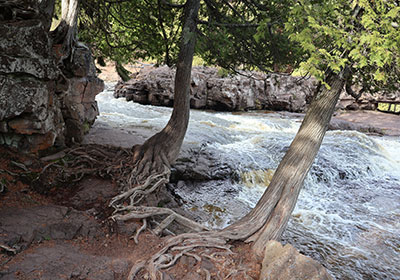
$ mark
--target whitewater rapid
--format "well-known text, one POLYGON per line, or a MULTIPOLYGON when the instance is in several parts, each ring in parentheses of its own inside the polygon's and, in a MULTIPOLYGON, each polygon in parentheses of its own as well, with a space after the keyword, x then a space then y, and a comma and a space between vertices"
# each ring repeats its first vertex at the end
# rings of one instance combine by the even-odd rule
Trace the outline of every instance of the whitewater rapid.
MULTIPOLYGON (((293 245, 303 253, 319 261, 338 279, 400 279, 400 137, 374 137, 353 131, 328 131, 315 161, 307 177, 283 240, 293 245)), ((254 206, 264 191, 273 173, 298 130, 301 120, 295 117, 289 117, 285 114, 259 112, 237 113, 210 112, 191 110, 190 124, 182 149, 200 147, 218 152, 219 160, 235 167, 239 178, 231 181, 232 187, 238 190, 235 201, 249 208, 254 206)), ((113 98, 111 84, 107 89, 96 97, 101 113, 96 122, 95 128, 114 128, 122 130, 128 134, 143 133, 150 135, 162 129, 167 122, 172 110, 164 107, 146 106, 113 98)), ((209 226, 221 227, 226 226, 245 213, 237 213, 232 202, 217 201, 219 196, 214 193, 204 193, 198 192, 192 205, 185 206, 200 209, 206 200, 224 210, 218 213, 219 223, 204 221, 209 226)))

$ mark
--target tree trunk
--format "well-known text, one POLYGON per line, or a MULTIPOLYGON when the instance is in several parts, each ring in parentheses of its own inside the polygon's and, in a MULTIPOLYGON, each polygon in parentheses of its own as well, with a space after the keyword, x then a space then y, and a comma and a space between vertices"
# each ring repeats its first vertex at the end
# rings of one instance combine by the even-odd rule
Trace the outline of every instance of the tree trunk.
POLYGON ((62 0, 61 7, 61 22, 57 27, 53 34, 53 40, 55 44, 59 43, 63 43, 63 54, 62 58, 64 59, 70 56, 73 49, 73 45, 76 39, 77 21, 79 9, 79 0, 62 0))
POLYGON ((164 163, 168 165, 172 164, 176 159, 178 155, 188 126, 190 107, 190 86, 192 62, 194 53, 196 38, 196 23, 199 7, 200 0, 187 0, 184 9, 184 24, 182 32, 181 42, 175 78, 175 86, 173 111, 170 120, 163 130, 147 140, 142 146, 135 147, 134 160, 139 159, 149 150, 154 149, 153 155, 161 155, 164 159, 164 163))
POLYGON ((130 76, 131 72, 124 68, 120 61, 115 61, 115 68, 120 78, 125 82, 129 81, 131 79, 130 76))
POLYGON ((345 82, 345 70, 340 74, 330 74, 326 81, 330 86, 330 90, 324 87, 316 93, 297 134, 291 144, 287 152, 281 161, 273 177, 269 186, 256 206, 252 211, 240 220, 222 231, 226 237, 234 239, 246 239, 247 242, 254 242, 253 248, 257 255, 262 255, 265 244, 272 239, 279 239, 287 224, 290 216, 295 206, 298 196, 300 190, 303 185, 305 178, 318 152, 335 107, 345 82))

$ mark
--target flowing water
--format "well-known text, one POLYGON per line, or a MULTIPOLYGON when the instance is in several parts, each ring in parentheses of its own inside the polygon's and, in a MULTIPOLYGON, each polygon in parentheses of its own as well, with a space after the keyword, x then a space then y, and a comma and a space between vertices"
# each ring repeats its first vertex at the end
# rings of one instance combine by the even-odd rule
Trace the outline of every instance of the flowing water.
MULTIPOLYGON (((312 257, 320 262, 338 279, 400 279, 400 137, 372 137, 355 131, 328 131, 311 171, 307 177, 283 240, 292 244, 301 252, 312 257)), ((208 149, 218 154, 218 161, 227 164, 236 170, 237 178, 228 182, 234 190, 229 198, 224 200, 225 195, 218 193, 218 186, 208 187, 206 193, 197 190, 190 209, 197 209, 202 206, 213 216, 205 223, 212 226, 223 227, 246 213, 236 213, 241 209, 253 207, 267 186, 273 173, 299 128, 301 120, 276 113, 255 112, 247 113, 219 113, 192 110, 188 132, 184 144, 184 149, 208 149), (204 200, 209 202, 205 207, 204 200)), ((170 116, 171 108, 144 106, 120 99, 114 99, 109 89, 97 96, 101 113, 95 126, 115 127, 132 133, 139 128, 151 134, 163 128, 170 116)))

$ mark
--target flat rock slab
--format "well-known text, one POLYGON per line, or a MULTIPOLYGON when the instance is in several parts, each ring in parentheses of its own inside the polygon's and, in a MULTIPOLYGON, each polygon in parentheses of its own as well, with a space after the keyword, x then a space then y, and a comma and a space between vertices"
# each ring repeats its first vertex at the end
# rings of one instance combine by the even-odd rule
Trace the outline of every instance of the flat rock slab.
POLYGON ((348 111, 344 112, 338 114, 334 119, 342 120, 351 122, 355 124, 367 126, 375 128, 381 130, 384 135, 393 136, 400 136, 400 115, 385 113, 374 111, 348 111))
POLYGON ((125 279, 131 264, 128 259, 94 255, 79 249, 79 246, 63 241, 58 241, 48 246, 42 246, 31 249, 17 256, 6 266, 0 269, 0 278, 4 280, 24 279, 28 280, 33 279, 49 280, 60 279, 85 279, 108 280, 114 280, 125 279))
POLYGON ((78 236, 91 237, 99 237, 103 235, 99 224, 92 218, 84 212, 75 210, 67 207, 52 205, 38 206, 28 208, 18 209, 13 208, 3 209, 0 213, 0 243, 5 244, 10 247, 20 251, 26 248, 33 242, 40 242, 44 240, 55 240, 59 239, 70 240, 78 236))
POLYGON ((72 206, 76 209, 83 210, 83 209, 98 208, 107 205, 107 201, 113 197, 118 194, 117 188, 109 181, 92 177, 88 177, 90 178, 85 178, 78 182, 78 191, 67 201, 68 205, 72 206))

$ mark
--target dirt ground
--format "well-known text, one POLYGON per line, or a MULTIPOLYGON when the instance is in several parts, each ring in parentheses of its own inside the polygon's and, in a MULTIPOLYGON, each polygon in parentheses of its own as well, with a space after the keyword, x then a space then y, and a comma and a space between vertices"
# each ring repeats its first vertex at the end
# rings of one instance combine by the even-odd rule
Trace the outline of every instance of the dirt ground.
MULTIPOLYGON (((111 181, 95 177, 86 177, 77 183, 58 184, 46 179, 35 180, 48 162, 42 162, 36 158, 20 154, 16 151, 0 147, 0 181, 2 185, 0 196, 0 279, 89 279, 103 280, 116 279, 126 279, 132 265, 139 261, 147 259, 161 248, 167 237, 158 237, 148 230, 140 235, 138 244, 131 238, 142 224, 140 220, 127 223, 123 222, 115 223, 107 218, 112 214, 107 205, 110 198, 117 194, 117 189, 111 181)), ((164 279, 206 279, 205 270, 209 271, 212 279, 245 279, 245 274, 251 279, 258 279, 261 267, 261 260, 254 257, 248 245, 239 243, 232 247, 233 254, 228 255, 217 250, 201 250, 206 256, 199 262, 191 256, 183 256, 174 267, 164 270, 164 279)), ((147 279, 146 274, 142 274, 136 279, 147 279)))
MULTIPOLYGON (((106 82, 118 82, 120 79, 115 69, 115 63, 113 62, 107 62, 107 66, 101 66, 97 64, 96 63, 96 67, 102 72, 98 73, 98 77, 106 82)), ((133 77, 138 73, 141 71, 144 71, 152 69, 152 65, 154 64, 143 62, 136 62, 138 63, 124 65, 125 68, 132 73, 130 77, 133 77)))

